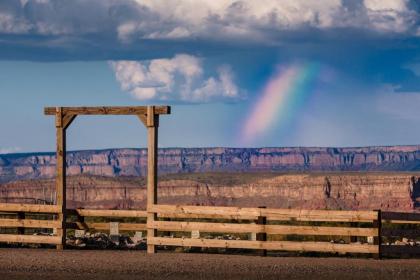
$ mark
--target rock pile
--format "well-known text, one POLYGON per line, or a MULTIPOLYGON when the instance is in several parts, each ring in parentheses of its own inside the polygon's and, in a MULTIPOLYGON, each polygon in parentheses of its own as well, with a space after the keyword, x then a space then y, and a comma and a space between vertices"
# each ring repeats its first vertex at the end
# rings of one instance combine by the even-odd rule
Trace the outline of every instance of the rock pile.
POLYGON ((87 232, 80 236, 71 237, 67 239, 66 244, 71 247, 81 248, 104 249, 146 249, 146 240, 133 238, 127 235, 110 236, 104 233, 91 233, 87 232))
POLYGON ((420 246, 420 241, 417 241, 413 239, 405 238, 400 239, 402 240, 397 240, 394 242, 390 242, 385 245, 388 245, 407 246, 420 246))

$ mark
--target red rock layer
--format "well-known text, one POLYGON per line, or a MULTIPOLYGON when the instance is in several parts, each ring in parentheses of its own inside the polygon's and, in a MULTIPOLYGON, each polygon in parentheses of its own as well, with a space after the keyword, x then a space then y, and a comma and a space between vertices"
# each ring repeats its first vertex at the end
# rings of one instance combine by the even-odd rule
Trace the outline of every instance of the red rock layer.
MULTIPOLYGON (((206 175, 201 174, 172 176, 162 178, 159 183, 158 194, 158 202, 175 204, 235 206, 246 206, 253 207, 262 206, 284 208, 323 209, 382 209, 402 211, 416 211, 420 205, 420 176, 411 174, 400 173, 390 174, 373 173, 361 174, 297 174, 293 175, 259 174, 221 174, 206 175)), ((67 195, 69 207, 102 208, 128 208, 144 209, 146 204, 146 192, 144 179, 138 178, 112 178, 92 176, 78 176, 69 178, 67 195)), ((52 203, 54 195, 52 180, 28 180, 14 182, 0 185, 0 202, 52 203)))

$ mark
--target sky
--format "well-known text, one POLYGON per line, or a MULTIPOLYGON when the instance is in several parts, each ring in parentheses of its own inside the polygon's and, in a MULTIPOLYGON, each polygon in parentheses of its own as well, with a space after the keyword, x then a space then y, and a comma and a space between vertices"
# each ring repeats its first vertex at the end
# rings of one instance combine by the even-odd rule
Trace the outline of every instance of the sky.
MULTIPOLYGON (((172 105, 172 115, 160 116, 159 147, 231 147, 332 146, 337 147, 383 145, 420 145, 420 2, 416 0, 331 0, 317 1, 295 0, 217 0, 0 0, 0 153, 55 151, 55 130, 53 117, 43 115, 44 106, 111 106, 172 105)), ((134 116, 79 116, 68 130, 68 150, 146 147, 146 129, 134 116)))

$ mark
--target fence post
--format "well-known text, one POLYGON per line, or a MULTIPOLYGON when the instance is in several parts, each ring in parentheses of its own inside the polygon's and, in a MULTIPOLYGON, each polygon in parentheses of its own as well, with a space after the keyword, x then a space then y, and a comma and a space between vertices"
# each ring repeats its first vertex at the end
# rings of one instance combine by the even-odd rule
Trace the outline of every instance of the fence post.
MULTIPOLYGON (((256 240, 259 241, 267 241, 267 235, 265 231, 256 234, 256 240)), ((258 215, 257 224, 262 225, 266 225, 266 217, 264 216, 259 216, 258 215)), ((258 250, 258 254, 261 256, 265 256, 267 255, 267 251, 264 249, 260 249, 262 250, 258 250)), ((261 206, 257 208, 259 208, 263 209, 267 207, 265 206, 261 206)))
POLYGON ((77 210, 78 209, 84 209, 82 208, 77 208, 76 210, 76 220, 80 225, 80 227, 84 230, 89 230, 85 222, 85 217, 80 215, 78 211, 77 210))
MULTIPOLYGON (((17 218, 20 220, 24 220, 25 218, 25 212, 18 212, 17 214, 17 218)), ((17 230, 18 234, 25 234, 25 228, 23 227, 18 227, 17 230)))
MULTIPOLYGON (((350 236, 350 243, 354 243, 358 241, 358 237, 356 236, 350 236)), ((352 222, 351 224, 350 222, 350 227, 355 228, 359 227, 358 223, 354 222, 352 222)))
POLYGON ((377 214, 377 221, 376 219, 373 223, 373 226, 378 229, 377 237, 374 237, 374 245, 378 245, 378 254, 375 254, 375 258, 380 259, 382 258, 382 219, 381 210, 379 209, 380 210, 376 210, 377 214))
POLYGON ((66 241, 66 178, 66 132, 65 125, 63 122, 63 111, 61 107, 57 107, 56 110, 56 173, 56 204, 60 207, 60 211, 58 214, 58 220, 60 224, 59 228, 56 229, 57 235, 61 238, 61 242, 55 247, 60 250, 64 249, 66 241))
MULTIPOLYGON (((146 123, 148 134, 148 150, 147 185, 147 223, 148 225, 154 222, 157 218, 157 214, 151 211, 152 207, 157 204, 157 179, 158 141, 158 137, 159 115, 155 114, 155 110, 154 106, 148 106, 147 109, 146 123)), ((147 253, 155 253, 156 249, 155 245, 150 242, 157 234, 157 229, 147 227, 147 238, 148 242, 147 247, 147 253)))

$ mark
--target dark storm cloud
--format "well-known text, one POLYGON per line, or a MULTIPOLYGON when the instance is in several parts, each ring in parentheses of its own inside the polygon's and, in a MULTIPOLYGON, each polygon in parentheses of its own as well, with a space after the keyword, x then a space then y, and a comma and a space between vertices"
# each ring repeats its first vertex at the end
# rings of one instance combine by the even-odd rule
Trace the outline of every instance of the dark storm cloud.
POLYGON ((45 60, 49 61, 70 60, 146 59, 162 57, 170 57, 177 53, 188 53, 196 55, 210 55, 214 53, 245 50, 254 51, 287 47, 291 44, 324 44, 325 48, 333 47, 343 40, 349 44, 359 44, 371 40, 380 42, 387 40, 416 37, 420 34, 418 6, 412 1, 399 0, 393 1, 366 0, 362 1, 330 1, 314 2, 290 0, 286 1, 273 1, 265 0, 260 3, 248 0, 236 1, 223 0, 219 1, 202 0, 196 1, 100 0, 76 1, 54 0, 2 0, 0 4, 0 59, 13 60, 45 60))

